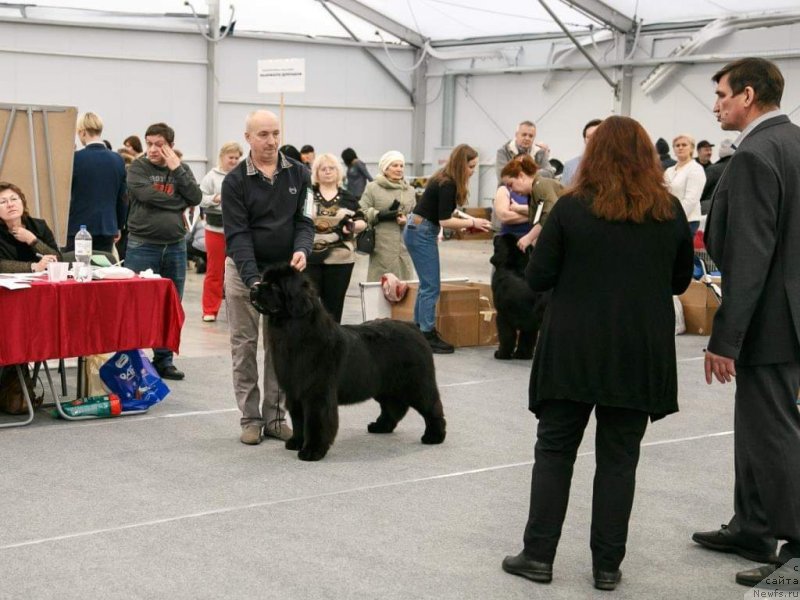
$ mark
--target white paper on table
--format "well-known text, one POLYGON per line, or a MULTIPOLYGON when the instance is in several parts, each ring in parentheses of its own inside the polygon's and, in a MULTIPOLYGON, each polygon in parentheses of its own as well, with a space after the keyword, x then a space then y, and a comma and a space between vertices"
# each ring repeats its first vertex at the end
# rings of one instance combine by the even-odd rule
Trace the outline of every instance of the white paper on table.
POLYGON ((47 271, 41 271, 43 272, 17 273, 0 273, 0 279, 9 279, 17 281, 29 281, 39 279, 43 277, 47 277, 47 271))
POLYGON ((144 278, 151 279, 161 278, 160 274, 155 274, 151 268, 149 268, 144 271, 142 271, 138 274, 140 278, 144 278))
POLYGON ((10 290, 14 290, 30 288, 31 286, 30 284, 16 279, 6 278, 0 278, 0 287, 5 288, 10 290))

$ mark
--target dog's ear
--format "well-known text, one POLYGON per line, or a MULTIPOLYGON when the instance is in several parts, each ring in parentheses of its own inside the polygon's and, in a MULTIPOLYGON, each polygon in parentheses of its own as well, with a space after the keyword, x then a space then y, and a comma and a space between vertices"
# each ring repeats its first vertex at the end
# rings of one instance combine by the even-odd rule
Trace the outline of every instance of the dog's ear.
POLYGON ((493 242, 494 248, 494 252, 490 260, 491 264, 496 267, 503 267, 508 261, 509 252, 508 247, 508 234, 494 236, 493 242))

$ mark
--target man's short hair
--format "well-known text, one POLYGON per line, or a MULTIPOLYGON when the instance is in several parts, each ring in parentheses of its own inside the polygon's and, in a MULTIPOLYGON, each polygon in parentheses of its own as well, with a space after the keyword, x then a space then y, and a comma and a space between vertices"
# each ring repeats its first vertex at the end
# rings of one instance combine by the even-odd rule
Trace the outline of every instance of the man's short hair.
POLYGON ((303 145, 300 150, 300 154, 305 154, 315 152, 314 147, 310 145, 306 144, 308 145, 303 145))
POLYGON ((711 78, 717 84, 724 76, 728 74, 728 82, 734 95, 741 94, 748 85, 755 91, 755 102, 759 107, 780 106, 784 87, 784 78, 778 67, 770 61, 760 58, 747 57, 737 60, 727 64, 711 78))
POLYGON ((162 136, 166 142, 171 145, 174 143, 175 134, 173 128, 162 122, 161 122, 150 125, 145 132, 145 137, 152 136, 162 136))
POLYGON ((582 135, 583 139, 586 139, 587 130, 593 127, 597 127, 598 126, 602 123, 602 119, 593 119, 588 122, 587 122, 582 131, 582 135))
POLYGON ((528 127, 532 127, 534 128, 536 127, 534 123, 532 121, 528 120, 524 120, 518 124, 518 129, 524 126, 528 127))
POLYGON ((100 117, 94 113, 90 112, 86 112, 79 116, 77 122, 77 130, 81 131, 82 130, 89 134, 90 136, 95 137, 101 135, 103 128, 103 123, 100 117))

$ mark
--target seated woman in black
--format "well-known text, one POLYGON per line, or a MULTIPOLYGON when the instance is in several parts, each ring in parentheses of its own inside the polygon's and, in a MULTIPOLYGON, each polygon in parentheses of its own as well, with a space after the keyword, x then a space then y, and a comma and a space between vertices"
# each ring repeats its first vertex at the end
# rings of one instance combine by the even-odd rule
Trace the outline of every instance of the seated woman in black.
POLYGON ((60 256, 54 235, 44 220, 34 218, 29 215, 24 194, 15 184, 0 181, 0 272, 8 273, 19 272, 40 272, 46 270, 48 263, 58 261, 60 256))

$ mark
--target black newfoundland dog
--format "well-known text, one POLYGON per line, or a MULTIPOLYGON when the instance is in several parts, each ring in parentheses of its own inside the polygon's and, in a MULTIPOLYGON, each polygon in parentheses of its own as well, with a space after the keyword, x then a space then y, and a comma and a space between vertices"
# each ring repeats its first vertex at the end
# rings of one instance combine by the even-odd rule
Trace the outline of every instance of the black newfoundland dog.
POLYGON ((531 290, 524 279, 524 272, 528 262, 528 255, 517 248, 517 238, 509 233, 494 237, 494 253, 489 262, 495 267, 491 283, 495 306, 497 313, 497 324, 499 347, 494 355, 496 359, 505 360, 514 359, 531 359, 550 292, 538 293, 531 290))
POLYGON ((375 320, 358 325, 339 325, 329 315, 322 305, 314 286, 307 277, 285 264, 269 267, 251 293, 251 300, 256 309, 267 316, 269 342, 278 382, 287 395, 287 406, 294 428, 293 436, 286 442, 286 449, 298 450, 300 460, 314 461, 322 459, 334 441, 338 428, 338 406, 374 398, 381 406, 380 416, 366 428, 372 433, 391 433, 411 406, 424 417, 426 428, 421 440, 425 444, 439 444, 445 440, 446 424, 436 380, 432 353, 425 338, 415 325, 388 319, 375 320))

